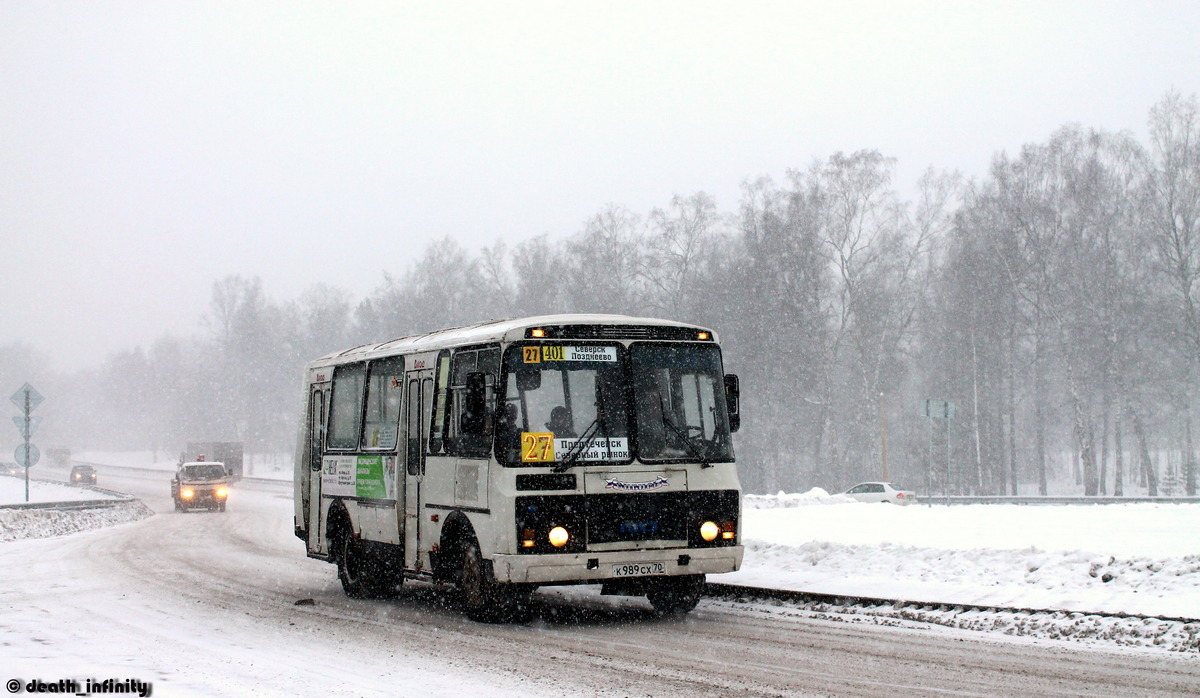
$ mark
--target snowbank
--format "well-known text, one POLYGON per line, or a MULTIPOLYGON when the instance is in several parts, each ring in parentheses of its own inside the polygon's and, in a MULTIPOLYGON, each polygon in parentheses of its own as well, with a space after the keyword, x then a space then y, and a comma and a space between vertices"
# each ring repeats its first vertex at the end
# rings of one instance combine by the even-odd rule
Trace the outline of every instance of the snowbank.
POLYGON ((720 577, 722 582, 781 589, 921 601, 1057 609, 1087 613, 1124 613, 1200 619, 1200 504, 1131 504, 1068 506, 1031 505, 895 506, 856 503, 841 505, 821 489, 801 495, 747 496, 744 511, 745 562, 741 571, 720 577))
POLYGON ((112 505, 88 509, 59 510, 55 509, 0 509, 0 542, 32 538, 46 538, 70 534, 140 520, 153 515, 153 511, 139 500, 130 500, 112 505))
POLYGON ((822 488, 814 488, 804 493, 786 493, 781 491, 774 495, 754 495, 748 494, 743 496, 744 508, 752 509, 790 508, 803 506, 841 504, 857 504, 857 501, 843 494, 830 494, 822 488))

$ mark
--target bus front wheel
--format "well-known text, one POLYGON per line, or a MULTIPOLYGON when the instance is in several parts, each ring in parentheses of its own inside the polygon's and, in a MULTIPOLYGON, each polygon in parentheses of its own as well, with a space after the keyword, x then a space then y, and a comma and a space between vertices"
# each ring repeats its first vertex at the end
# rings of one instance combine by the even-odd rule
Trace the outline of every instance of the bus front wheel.
POLYGON ((658 615, 685 614, 695 608, 703 592, 705 581, 704 575, 688 575, 690 576, 662 579, 658 585, 647 593, 648 599, 658 615))
POLYGON ((477 622, 521 622, 529 617, 529 598, 532 592, 532 587, 496 583, 491 577, 475 541, 471 541, 462 547, 458 584, 462 597, 462 601, 467 617, 477 622))
POLYGON ((371 590, 367 574, 368 566, 359 541, 354 539, 348 527, 344 527, 339 538, 335 555, 338 577, 346 595, 352 598, 362 598, 371 596, 371 590))

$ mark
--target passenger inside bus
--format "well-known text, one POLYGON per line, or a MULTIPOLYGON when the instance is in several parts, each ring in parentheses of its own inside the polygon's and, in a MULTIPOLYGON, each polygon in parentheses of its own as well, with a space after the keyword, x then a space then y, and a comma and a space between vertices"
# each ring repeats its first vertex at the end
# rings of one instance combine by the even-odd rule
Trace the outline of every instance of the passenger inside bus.
POLYGON ((575 438, 577 436, 571 424, 571 415, 565 406, 555 406, 551 412, 550 421, 546 423, 547 429, 553 432, 556 438, 575 438))

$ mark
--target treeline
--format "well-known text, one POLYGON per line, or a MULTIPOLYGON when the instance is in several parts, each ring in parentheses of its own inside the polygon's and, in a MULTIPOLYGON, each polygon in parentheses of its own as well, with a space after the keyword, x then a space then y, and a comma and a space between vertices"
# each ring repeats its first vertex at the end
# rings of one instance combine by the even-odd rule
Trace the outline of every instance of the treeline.
MULTIPOLYGON (((833 155, 783 178, 748 181, 736 211, 723 211, 705 192, 678 197, 644 215, 610 205, 573 234, 497 243, 473 253, 451 237, 439 241, 361 300, 331 285, 315 285, 295 300, 273 301, 256 278, 229 277, 216 281, 200 339, 171 338, 109 357, 101 373, 55 378, 75 397, 60 419, 73 439, 96 447, 177 449, 187 439, 238 439, 261 451, 289 451, 301 407, 301 365, 334 349, 486 319, 561 312, 604 312, 658 316, 711 326, 723 337, 727 369, 742 376, 745 418, 736 445, 747 491, 838 489, 887 474, 911 487, 949 493, 1045 493, 1057 481, 1085 494, 1196 493, 1192 414, 1200 349, 1200 108, 1196 99, 1169 93, 1150 110, 1147 144, 1129 135, 1067 125, 1042 142, 995 156, 988 176, 966 182, 954 173, 926 172, 914 200, 905 200, 893 185, 894 161, 874 151, 833 155), (924 416, 926 399, 954 402, 954 418, 924 416)), ((6 367, 33 360, 28 347, 7 347, 6 367)))

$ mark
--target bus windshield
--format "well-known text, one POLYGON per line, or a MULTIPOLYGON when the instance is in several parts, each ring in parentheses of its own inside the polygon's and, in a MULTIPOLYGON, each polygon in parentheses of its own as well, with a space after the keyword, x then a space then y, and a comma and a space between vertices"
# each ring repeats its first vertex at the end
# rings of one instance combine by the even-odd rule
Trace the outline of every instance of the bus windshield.
POLYGON ((638 454, 641 460, 663 461, 696 460, 706 464, 732 460, 733 455, 730 441, 720 352, 715 345, 674 345, 636 344, 631 347, 633 386, 636 408, 638 454))
POLYGON ((499 460, 510 464, 583 461, 630 462, 629 428, 624 385, 624 349, 617 345, 591 344, 539 344, 510 347, 505 358, 505 382, 497 429, 496 453, 499 460))

